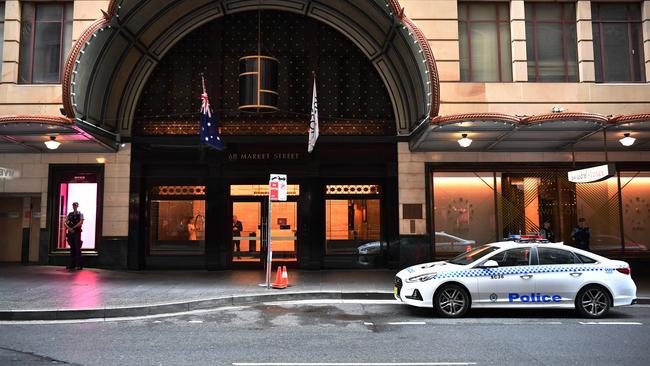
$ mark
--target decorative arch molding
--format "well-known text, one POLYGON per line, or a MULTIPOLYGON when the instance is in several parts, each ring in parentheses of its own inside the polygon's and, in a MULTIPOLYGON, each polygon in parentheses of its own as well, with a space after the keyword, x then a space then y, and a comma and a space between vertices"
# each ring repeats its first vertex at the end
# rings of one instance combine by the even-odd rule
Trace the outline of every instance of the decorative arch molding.
POLYGON ((130 136, 134 113, 141 93, 152 71, 170 49, 191 31, 213 20, 231 14, 261 9, 291 12, 307 16, 332 27, 346 36, 366 55, 380 76, 390 97, 396 120, 397 134, 409 134, 422 122, 438 115, 439 107, 439 81, 432 52, 424 35, 405 15, 397 0, 259 0, 111 0, 103 17, 91 25, 80 37, 73 48, 66 63, 63 85, 63 98, 66 115, 77 120, 79 126, 103 139, 110 139, 113 134, 130 136))

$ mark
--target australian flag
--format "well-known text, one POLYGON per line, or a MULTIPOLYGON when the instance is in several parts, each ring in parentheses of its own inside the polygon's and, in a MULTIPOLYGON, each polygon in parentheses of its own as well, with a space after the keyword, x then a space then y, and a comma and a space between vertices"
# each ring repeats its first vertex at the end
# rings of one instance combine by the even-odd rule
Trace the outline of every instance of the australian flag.
POLYGON ((216 120, 210 106, 207 92, 206 92, 204 79, 202 80, 203 92, 201 96, 202 103, 200 113, 200 135, 201 143, 205 144, 214 149, 221 151, 225 149, 225 147, 222 142, 219 132, 216 125, 216 120))

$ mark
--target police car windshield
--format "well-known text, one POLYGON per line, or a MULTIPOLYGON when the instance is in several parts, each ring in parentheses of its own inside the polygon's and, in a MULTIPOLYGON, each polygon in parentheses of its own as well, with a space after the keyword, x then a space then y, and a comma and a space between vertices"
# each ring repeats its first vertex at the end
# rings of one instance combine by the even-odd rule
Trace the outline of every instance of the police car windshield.
POLYGON ((448 261, 449 263, 461 265, 466 265, 471 263, 489 254, 494 251, 499 249, 498 247, 485 245, 468 252, 465 252, 454 258, 448 261))

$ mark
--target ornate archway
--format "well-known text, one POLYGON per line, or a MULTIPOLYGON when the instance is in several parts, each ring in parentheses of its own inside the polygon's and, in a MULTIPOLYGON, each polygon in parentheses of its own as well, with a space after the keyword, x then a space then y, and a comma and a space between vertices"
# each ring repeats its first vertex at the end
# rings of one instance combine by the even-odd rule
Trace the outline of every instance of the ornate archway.
POLYGON ((64 77, 63 98, 66 115, 77 120, 77 124, 97 138, 108 142, 116 140, 116 135, 130 136, 135 112, 140 95, 154 69, 171 48, 193 30, 215 19, 232 14, 259 9, 285 11, 303 15, 324 23, 339 31, 357 46, 372 64, 380 76, 388 93, 394 113, 397 135, 409 134, 421 122, 438 114, 439 102, 439 84, 432 53, 423 34, 404 14, 397 1, 363 0, 328 1, 312 0, 281 0, 252 2, 244 0, 155 0, 112 0, 106 13, 82 34, 69 56, 64 77))

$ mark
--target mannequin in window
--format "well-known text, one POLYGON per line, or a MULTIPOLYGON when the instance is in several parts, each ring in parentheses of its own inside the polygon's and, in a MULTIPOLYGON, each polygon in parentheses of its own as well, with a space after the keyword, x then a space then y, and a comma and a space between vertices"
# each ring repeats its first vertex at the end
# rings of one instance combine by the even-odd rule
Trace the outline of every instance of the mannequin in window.
POLYGON ((197 240, 196 233, 196 225, 194 219, 195 218, 191 216, 187 218, 187 222, 186 226, 188 234, 188 240, 193 241, 197 240))

